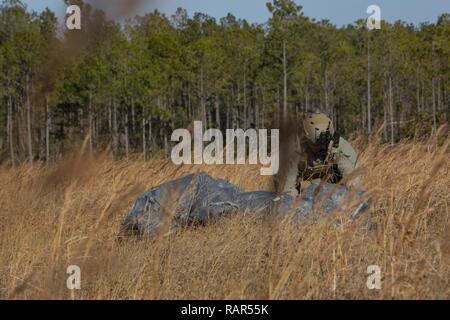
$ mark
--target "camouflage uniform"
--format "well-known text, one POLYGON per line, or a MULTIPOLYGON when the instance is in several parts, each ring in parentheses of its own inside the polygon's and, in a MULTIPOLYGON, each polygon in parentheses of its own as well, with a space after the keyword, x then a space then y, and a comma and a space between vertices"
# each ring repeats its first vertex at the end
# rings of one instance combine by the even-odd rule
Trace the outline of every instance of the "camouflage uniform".
POLYGON ((340 180, 349 176, 355 168, 357 160, 357 154, 349 142, 339 136, 339 143, 329 147, 325 160, 320 157, 314 144, 308 143, 301 143, 297 138, 293 146, 295 156, 290 159, 288 165, 286 175, 286 180, 282 191, 292 196, 298 195, 299 191, 310 185, 311 183, 316 184, 322 181, 333 183, 338 183, 340 180))

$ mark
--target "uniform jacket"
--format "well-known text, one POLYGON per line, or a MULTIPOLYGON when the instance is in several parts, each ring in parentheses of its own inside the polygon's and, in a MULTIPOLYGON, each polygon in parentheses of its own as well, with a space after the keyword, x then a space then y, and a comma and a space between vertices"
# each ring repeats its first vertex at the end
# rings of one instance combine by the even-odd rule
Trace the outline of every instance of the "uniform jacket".
POLYGON ((336 183, 350 175, 356 166, 357 158, 357 153, 347 140, 341 137, 338 146, 331 148, 325 162, 319 160, 317 154, 309 148, 298 144, 295 147, 298 151, 293 154, 297 155, 289 159, 285 184, 282 191, 293 196, 298 195, 299 188, 302 188, 302 182, 311 183, 317 183, 321 181, 336 183))

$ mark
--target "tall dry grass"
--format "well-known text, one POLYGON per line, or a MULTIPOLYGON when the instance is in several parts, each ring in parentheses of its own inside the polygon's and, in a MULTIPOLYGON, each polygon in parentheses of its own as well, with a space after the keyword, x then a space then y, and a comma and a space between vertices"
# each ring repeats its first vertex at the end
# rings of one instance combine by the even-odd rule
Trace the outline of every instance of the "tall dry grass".
POLYGON ((450 245, 449 194, 450 176, 449 138, 438 146, 436 137, 426 141, 408 141, 392 147, 374 142, 363 150, 360 157, 360 166, 366 188, 374 197, 372 212, 377 228, 371 232, 363 232, 364 219, 337 229, 332 221, 307 222, 299 226, 289 221, 257 220, 249 216, 236 215, 206 226, 187 228, 171 234, 163 234, 155 240, 138 240, 130 237, 118 242, 116 237, 122 220, 138 194, 163 182, 194 172, 205 171, 214 176, 226 179, 247 190, 271 190, 272 178, 260 176, 257 166, 175 166, 162 158, 149 161, 111 161, 106 154, 93 160, 85 156, 71 157, 55 165, 47 166, 39 164, 0 169, 0 299, 223 299, 361 299, 446 299, 450 298, 450 245), (68 265, 80 265, 82 272, 82 290, 69 291, 66 287, 66 270, 68 265), (369 290, 366 285, 368 265, 379 265, 382 272, 382 290, 369 290))

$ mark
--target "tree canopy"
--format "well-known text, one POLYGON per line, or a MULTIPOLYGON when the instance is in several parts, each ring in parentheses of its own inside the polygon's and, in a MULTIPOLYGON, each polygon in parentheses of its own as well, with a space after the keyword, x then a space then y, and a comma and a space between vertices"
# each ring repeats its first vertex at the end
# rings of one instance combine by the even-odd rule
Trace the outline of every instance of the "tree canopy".
POLYGON ((123 22, 109 21, 104 12, 78 0, 83 16, 81 30, 61 30, 55 15, 49 8, 40 13, 30 12, 20 0, 2 0, 0 13, 0 160, 55 159, 68 149, 81 143, 88 134, 91 150, 111 147, 117 157, 140 151, 145 157, 167 147, 172 129, 186 126, 195 119, 202 120, 209 127, 224 128, 277 127, 284 105, 290 114, 297 116, 302 112, 319 110, 328 113, 335 121, 340 132, 345 135, 368 135, 373 127, 384 123, 383 138, 391 143, 418 133, 428 134, 449 119, 449 92, 450 22, 448 13, 444 13, 432 24, 411 25, 401 21, 390 24, 383 20, 381 30, 367 30, 364 19, 340 28, 325 20, 317 21, 304 15, 302 7, 289 0, 275 0, 266 5, 272 16, 265 24, 253 24, 229 14, 219 20, 200 12, 190 17, 182 7, 169 17, 156 10, 123 22))

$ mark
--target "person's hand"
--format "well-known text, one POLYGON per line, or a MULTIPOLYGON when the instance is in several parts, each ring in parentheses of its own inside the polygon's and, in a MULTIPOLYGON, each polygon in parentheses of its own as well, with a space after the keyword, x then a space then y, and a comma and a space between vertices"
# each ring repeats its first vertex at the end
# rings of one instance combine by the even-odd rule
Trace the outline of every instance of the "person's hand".
POLYGON ((300 185, 300 189, 301 193, 304 193, 308 188, 308 187, 312 185, 313 184, 309 181, 302 181, 300 185))

